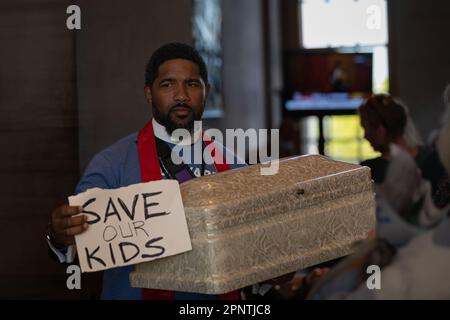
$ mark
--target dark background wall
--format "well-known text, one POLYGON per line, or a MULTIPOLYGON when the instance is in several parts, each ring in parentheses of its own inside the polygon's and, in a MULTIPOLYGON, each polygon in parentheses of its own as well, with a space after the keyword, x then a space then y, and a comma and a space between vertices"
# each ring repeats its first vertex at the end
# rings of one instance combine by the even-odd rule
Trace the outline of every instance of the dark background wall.
POLYGON ((65 288, 65 268, 48 258, 44 235, 50 212, 70 194, 78 177, 78 155, 77 116, 75 90, 74 34, 67 30, 65 11, 69 1, 25 1, 3 0, 0 4, 0 132, 0 251, 2 255, 0 266, 0 298, 51 298, 59 297, 64 298, 77 297, 80 293, 72 293, 65 288))
POLYGON ((443 109, 442 94, 445 84, 450 82, 450 43, 449 39, 450 21, 450 1, 446 0, 423 1, 417 0, 390 0, 388 4, 389 16, 390 58, 391 92, 399 97, 409 106, 412 116, 422 135, 426 138, 430 131, 437 126, 443 109))
POLYGON ((151 116, 151 111, 144 98, 144 78, 145 66, 152 52, 164 43, 176 41, 192 43, 191 12, 191 1, 169 0, 164 1, 152 0, 138 0, 125 3, 119 0, 103 1, 79 0, 78 3, 82 11, 82 29, 76 32, 76 46, 79 126, 80 167, 82 171, 94 154, 111 144, 118 139, 141 128, 151 116))

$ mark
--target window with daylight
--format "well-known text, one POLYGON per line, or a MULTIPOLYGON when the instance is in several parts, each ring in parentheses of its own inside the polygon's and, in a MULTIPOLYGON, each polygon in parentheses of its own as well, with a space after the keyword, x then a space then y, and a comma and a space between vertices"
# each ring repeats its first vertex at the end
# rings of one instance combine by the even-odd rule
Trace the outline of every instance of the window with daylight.
MULTIPOLYGON (((301 44, 304 49, 333 49, 344 52, 371 52, 373 57, 372 72, 372 93, 387 93, 389 89, 388 68, 388 49, 387 0, 300 0, 299 5, 299 14, 301 22, 301 44)), ((365 159, 372 158, 379 155, 363 137, 363 130, 360 125, 358 115, 342 115, 337 116, 324 116, 323 124, 325 143, 325 154, 335 159, 351 162, 359 162, 365 159)), ((318 139, 319 125, 316 117, 308 117, 303 119, 303 153, 318 153, 318 139)))
POLYGON ((222 79, 222 66, 223 62, 222 53, 222 9, 221 0, 193 0, 193 14, 192 18, 193 32, 193 44, 202 56, 207 66, 209 82, 211 86, 204 114, 204 118, 219 117, 223 115, 223 102, 222 79))

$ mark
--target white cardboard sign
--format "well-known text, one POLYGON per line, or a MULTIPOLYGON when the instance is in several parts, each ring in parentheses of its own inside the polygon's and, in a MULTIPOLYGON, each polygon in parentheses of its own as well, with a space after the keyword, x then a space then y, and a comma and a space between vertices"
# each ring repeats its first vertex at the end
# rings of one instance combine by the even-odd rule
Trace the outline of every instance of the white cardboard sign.
POLYGON ((91 272, 158 259, 191 250, 192 248, 182 201, 179 184, 176 180, 161 180, 152 182, 137 184, 117 189, 105 189, 93 188, 77 195, 69 197, 69 205, 74 206, 82 206, 84 215, 88 217, 89 229, 75 238, 81 268, 83 272, 91 272))

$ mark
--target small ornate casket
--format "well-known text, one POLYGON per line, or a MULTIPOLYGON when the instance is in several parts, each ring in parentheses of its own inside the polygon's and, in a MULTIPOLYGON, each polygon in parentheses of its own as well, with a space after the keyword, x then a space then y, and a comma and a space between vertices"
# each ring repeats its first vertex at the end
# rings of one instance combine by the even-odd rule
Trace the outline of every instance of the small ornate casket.
POLYGON ((369 232, 375 228, 375 208, 373 188, 369 168, 343 162, 333 161, 323 156, 313 155, 280 160, 278 173, 274 175, 260 175, 261 165, 257 165, 194 179, 180 185, 193 250, 174 256, 136 265, 136 270, 130 274, 131 285, 137 287, 214 294, 225 293, 346 255, 352 252, 355 243, 368 237, 369 232))

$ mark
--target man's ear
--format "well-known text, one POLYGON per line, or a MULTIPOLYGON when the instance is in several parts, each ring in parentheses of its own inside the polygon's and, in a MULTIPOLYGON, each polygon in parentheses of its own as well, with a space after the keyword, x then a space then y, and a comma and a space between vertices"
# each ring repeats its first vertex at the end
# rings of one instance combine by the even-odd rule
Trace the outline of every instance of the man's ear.
POLYGON ((152 106, 152 97, 151 90, 150 86, 147 86, 147 84, 144 88, 144 94, 147 101, 150 106, 152 106))

